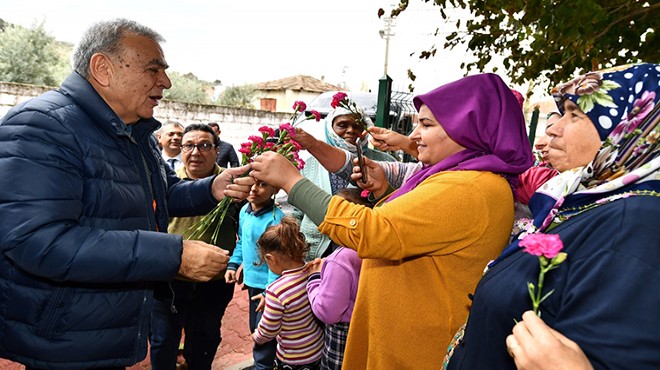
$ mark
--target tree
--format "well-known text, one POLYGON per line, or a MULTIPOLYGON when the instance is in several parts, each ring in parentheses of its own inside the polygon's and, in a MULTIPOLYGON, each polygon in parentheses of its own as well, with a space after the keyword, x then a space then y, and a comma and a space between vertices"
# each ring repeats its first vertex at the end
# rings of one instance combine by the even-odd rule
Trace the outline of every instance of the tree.
POLYGON ((211 104, 211 98, 213 87, 211 83, 199 79, 191 73, 186 74, 182 74, 173 71, 167 73, 172 83, 172 87, 164 92, 164 99, 201 104, 211 104))
POLYGON ((61 82, 61 67, 67 64, 66 60, 62 57, 53 37, 47 34, 43 27, 43 23, 28 29, 17 25, 4 24, 4 29, 0 34, 0 81, 55 86, 61 82))
POLYGON ((217 105, 232 107, 254 109, 252 102, 256 91, 253 85, 241 85, 239 86, 235 86, 227 87, 222 93, 219 97, 216 102, 217 105))
MULTIPOLYGON (((455 31, 446 36, 444 48, 453 48, 467 43, 467 47, 475 56, 477 60, 463 62, 460 67, 468 71, 475 69, 483 72, 494 55, 501 56, 508 75, 514 83, 521 84, 539 79, 544 84, 551 83, 555 84, 573 78, 576 71, 584 72, 639 61, 658 62, 660 55, 656 33, 660 17, 660 3, 655 1, 633 0, 582 0, 576 1, 550 0, 434 0, 434 5, 439 7, 442 18, 446 21, 452 8, 469 8, 474 17, 463 23, 459 18, 455 25, 455 31)), ((396 17, 407 8, 409 0, 401 0, 399 6, 391 12, 391 16, 396 17)), ((420 53, 420 59, 427 59, 434 56, 437 50, 435 46, 420 53)))

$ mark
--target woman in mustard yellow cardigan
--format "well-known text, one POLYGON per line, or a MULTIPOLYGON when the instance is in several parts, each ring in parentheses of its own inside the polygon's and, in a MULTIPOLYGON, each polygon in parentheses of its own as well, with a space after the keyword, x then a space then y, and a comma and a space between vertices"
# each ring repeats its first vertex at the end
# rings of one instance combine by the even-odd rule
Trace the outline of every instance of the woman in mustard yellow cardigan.
MULTIPOLYGON (((453 335, 466 318, 470 304, 468 296, 473 290, 487 262, 500 254, 508 239, 513 222, 513 202, 512 189, 517 183, 517 176, 533 164, 521 109, 509 88, 496 74, 485 74, 467 77, 416 97, 414 102, 419 112, 419 124, 410 136, 418 144, 419 160, 425 165, 395 192, 387 196, 373 209, 352 203, 324 192, 303 177, 282 157, 274 153, 265 153, 252 164, 253 176, 285 190, 289 195, 289 202, 302 210, 319 225, 319 230, 340 244, 357 251, 364 260, 344 360, 344 369, 436 369, 442 361, 443 353, 453 335)), ((387 184, 371 187, 376 196, 384 195, 387 184)), ((376 178, 376 164, 370 164, 376 178)))

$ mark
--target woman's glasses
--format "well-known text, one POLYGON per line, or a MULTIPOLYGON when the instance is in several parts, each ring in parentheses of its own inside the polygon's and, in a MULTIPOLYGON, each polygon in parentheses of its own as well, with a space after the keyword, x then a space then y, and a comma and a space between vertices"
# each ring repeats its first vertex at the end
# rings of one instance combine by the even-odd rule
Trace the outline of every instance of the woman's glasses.
POLYGON ((191 152, 196 148, 201 152, 207 152, 211 150, 212 148, 216 147, 216 145, 209 143, 203 143, 199 144, 182 144, 181 147, 182 151, 187 152, 191 152))

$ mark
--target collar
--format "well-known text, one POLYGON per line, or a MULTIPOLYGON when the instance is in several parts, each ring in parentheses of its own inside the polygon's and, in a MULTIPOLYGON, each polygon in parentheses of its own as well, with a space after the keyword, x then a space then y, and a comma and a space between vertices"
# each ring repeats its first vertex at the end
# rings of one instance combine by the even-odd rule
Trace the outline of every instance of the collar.
POLYGON ((256 212, 252 210, 252 206, 249 202, 246 211, 248 214, 252 214, 255 216, 260 216, 268 212, 272 212, 274 207, 274 200, 271 199, 269 205, 257 211, 256 212))
POLYGON ((143 137, 152 133, 161 126, 160 122, 153 118, 145 119, 141 119, 130 127, 125 124, 110 107, 86 79, 76 72, 72 72, 61 85, 60 92, 75 101, 81 108, 94 122, 98 126, 107 132, 118 136, 131 137, 143 137))
MULTIPOLYGON (((183 180, 195 180, 191 178, 190 178, 187 173, 184 164, 184 166, 175 171, 178 177, 182 179, 183 180)), ((212 172, 209 176, 217 175, 221 173, 222 169, 219 165, 215 164, 212 172)))
POLYGON ((303 270, 307 264, 307 262, 304 262, 303 266, 296 268, 282 271, 282 276, 287 275, 295 274, 303 270))
POLYGON ((181 153, 180 152, 177 156, 171 157, 166 154, 164 150, 161 150, 161 153, 164 160, 166 161, 170 159, 177 159, 178 161, 182 161, 181 153))

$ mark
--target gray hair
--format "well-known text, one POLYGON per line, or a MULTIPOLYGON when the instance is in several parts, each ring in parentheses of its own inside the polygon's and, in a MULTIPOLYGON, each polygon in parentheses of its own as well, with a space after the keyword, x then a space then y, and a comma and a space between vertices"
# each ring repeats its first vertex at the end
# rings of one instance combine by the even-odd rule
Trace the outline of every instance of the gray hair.
POLYGON ((122 18, 119 18, 111 20, 98 22, 87 29, 74 51, 72 58, 74 70, 87 79, 90 73, 90 61, 93 54, 98 53, 106 53, 112 55, 117 55, 121 50, 121 46, 120 42, 123 36, 127 33, 132 33, 149 38, 159 43, 166 41, 160 34, 145 26, 141 25, 134 21, 122 18))
POLYGON ((161 127, 157 130, 157 133, 161 133, 164 129, 165 128, 169 126, 176 126, 182 129, 185 129, 184 125, 177 121, 170 121, 172 120, 162 123, 161 127))

